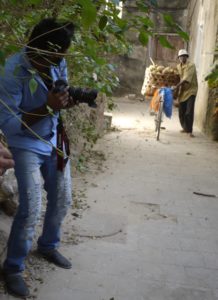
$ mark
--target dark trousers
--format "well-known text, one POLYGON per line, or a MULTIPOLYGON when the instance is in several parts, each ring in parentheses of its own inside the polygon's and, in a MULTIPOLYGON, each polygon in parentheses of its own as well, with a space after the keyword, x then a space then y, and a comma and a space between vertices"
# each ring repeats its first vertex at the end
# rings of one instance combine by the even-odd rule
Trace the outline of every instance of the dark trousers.
POLYGON ((179 103, 179 117, 180 123, 183 129, 188 133, 192 133, 193 128, 194 116, 194 108, 196 95, 191 95, 186 101, 179 103))

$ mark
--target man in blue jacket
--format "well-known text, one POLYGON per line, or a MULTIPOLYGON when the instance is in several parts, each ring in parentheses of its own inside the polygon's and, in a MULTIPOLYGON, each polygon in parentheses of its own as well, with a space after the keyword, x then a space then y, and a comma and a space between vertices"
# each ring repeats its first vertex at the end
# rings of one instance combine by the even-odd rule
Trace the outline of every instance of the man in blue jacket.
MULTIPOLYGON (((61 225, 72 199, 70 165, 68 161, 63 169, 57 168, 57 160, 62 159, 62 155, 57 156, 57 135, 64 132, 57 133, 57 127, 61 109, 69 108, 69 94, 67 89, 60 92, 53 92, 53 84, 58 79, 67 79, 67 68, 64 56, 70 45, 74 32, 74 25, 70 23, 61 23, 52 18, 43 20, 35 26, 30 36, 28 44, 25 48, 8 59, 5 65, 5 69, 0 78, 0 128, 4 133, 15 163, 15 174, 18 183, 19 197, 19 205, 12 226, 8 242, 7 255, 3 267, 4 276, 8 292, 20 297, 27 297, 30 293, 21 274, 24 269, 24 261, 31 247, 36 225, 39 218, 41 206, 41 174, 44 181, 44 188, 47 193, 47 206, 42 233, 38 240, 38 252, 49 261, 63 268, 70 269, 72 263, 57 251, 60 240, 61 225)), ((67 146, 62 146, 63 153, 67 151, 67 146)))

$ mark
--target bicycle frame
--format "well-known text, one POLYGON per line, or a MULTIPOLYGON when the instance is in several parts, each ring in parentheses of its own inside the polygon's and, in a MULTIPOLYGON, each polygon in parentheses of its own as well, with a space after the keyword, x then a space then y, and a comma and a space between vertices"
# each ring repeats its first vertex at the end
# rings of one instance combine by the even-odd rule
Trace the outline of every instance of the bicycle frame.
POLYGON ((163 110, 164 99, 163 95, 160 95, 159 106, 159 108, 157 114, 155 116, 155 132, 157 132, 157 136, 156 138, 158 142, 160 137, 160 132, 162 120, 163 110))

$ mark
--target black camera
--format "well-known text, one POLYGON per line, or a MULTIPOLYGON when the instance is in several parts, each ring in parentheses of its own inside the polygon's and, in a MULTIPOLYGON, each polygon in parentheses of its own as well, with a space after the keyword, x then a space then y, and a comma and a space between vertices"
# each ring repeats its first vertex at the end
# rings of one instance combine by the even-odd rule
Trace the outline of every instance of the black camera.
MULTIPOLYGON (((93 89, 77 87, 69 87, 68 89, 69 95, 73 100, 73 104, 86 103, 90 106, 88 107, 96 108, 97 106, 95 99, 97 98, 98 92, 97 90, 93 89)), ((54 93, 63 92, 66 87, 68 87, 68 83, 64 80, 62 79, 58 79, 60 80, 55 81, 53 91, 54 93)))

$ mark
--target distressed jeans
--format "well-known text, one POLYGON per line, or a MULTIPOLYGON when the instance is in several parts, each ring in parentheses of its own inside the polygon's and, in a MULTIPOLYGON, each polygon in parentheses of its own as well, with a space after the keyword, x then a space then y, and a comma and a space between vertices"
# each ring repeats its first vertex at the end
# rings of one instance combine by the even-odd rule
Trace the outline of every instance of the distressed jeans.
POLYGON ((35 231, 35 227, 40 217, 42 197, 42 176, 44 180, 44 188, 47 193, 47 204, 42 233, 38 240, 38 247, 40 251, 45 252, 57 248, 60 242, 61 226, 63 220, 72 201, 70 166, 69 160, 63 172, 57 171, 57 161, 55 152, 48 156, 43 155, 20 149, 10 148, 15 162, 15 174, 18 183, 19 199, 19 205, 12 226, 8 242, 7 256, 3 268, 6 273, 18 273, 24 270, 24 261, 31 247, 35 231))

